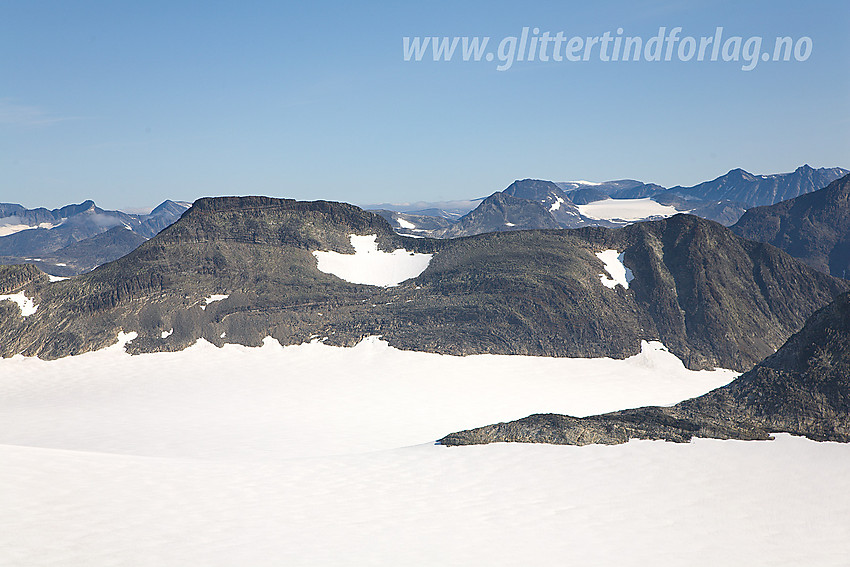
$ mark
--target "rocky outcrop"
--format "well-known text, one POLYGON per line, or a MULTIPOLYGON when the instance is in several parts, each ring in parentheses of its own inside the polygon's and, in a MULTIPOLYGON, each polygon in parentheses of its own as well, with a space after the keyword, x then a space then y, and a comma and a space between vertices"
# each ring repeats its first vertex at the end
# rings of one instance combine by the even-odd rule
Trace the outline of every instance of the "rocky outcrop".
POLYGON ((771 438, 771 433, 785 432, 819 441, 850 442, 850 294, 844 294, 831 304, 813 315, 802 330, 793 336, 774 354, 726 386, 671 407, 646 407, 581 418, 553 414, 535 415, 519 420, 450 434, 439 441, 446 445, 462 445, 498 442, 528 442, 579 445, 624 443, 631 439, 649 439, 684 442, 696 437, 749 440, 771 438))

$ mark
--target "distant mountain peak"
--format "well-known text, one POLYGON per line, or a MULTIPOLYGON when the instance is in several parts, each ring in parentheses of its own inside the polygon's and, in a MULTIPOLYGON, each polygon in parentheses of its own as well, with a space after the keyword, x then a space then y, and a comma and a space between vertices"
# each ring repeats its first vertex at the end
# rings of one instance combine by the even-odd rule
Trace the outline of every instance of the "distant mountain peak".
POLYGON ((770 205, 821 189, 836 179, 850 173, 850 171, 839 168, 825 168, 815 169, 805 163, 793 172, 767 175, 754 175, 740 168, 731 169, 728 173, 713 180, 704 182, 690 187, 673 187, 667 192, 687 198, 714 201, 728 200, 741 203, 748 207, 770 205))

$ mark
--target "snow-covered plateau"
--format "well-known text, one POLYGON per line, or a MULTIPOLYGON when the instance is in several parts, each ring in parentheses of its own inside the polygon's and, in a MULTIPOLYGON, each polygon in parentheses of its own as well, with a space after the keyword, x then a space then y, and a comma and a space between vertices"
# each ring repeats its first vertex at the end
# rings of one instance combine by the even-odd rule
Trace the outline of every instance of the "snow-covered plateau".
POLYGON ((671 206, 661 204, 649 198, 631 199, 613 199, 609 198, 577 206, 582 215, 591 219, 630 222, 647 219, 653 217, 667 217, 677 214, 678 210, 671 206))
POLYGON ((643 343, 641 353, 625 360, 482 355, 459 357, 396 350, 374 337, 352 348, 330 347, 319 341, 285 348, 268 338, 260 349, 229 345, 219 349, 203 341, 181 352, 130 356, 122 351, 131 334, 109 349, 53 361, 22 357, 0 360, 0 565, 158 565, 523 565, 546 564, 625 565, 843 565, 850 554, 850 453, 847 446, 780 435, 774 442, 695 441, 687 445, 645 441, 613 446, 584 447, 510 444, 448 448, 433 441, 453 431, 546 411, 582 415, 649 404, 671 404, 728 383, 736 374, 726 370, 691 372, 659 343, 643 343))

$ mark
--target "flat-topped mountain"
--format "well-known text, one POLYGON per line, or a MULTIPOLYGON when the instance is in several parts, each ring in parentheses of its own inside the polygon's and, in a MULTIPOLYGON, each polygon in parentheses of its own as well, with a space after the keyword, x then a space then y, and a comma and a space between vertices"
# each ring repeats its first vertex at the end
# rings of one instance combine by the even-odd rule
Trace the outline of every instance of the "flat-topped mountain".
POLYGON ((646 407, 581 418, 552 414, 541 414, 514 421, 451 434, 439 441, 447 446, 497 442, 536 442, 574 445, 623 443, 631 439, 660 439, 685 443, 694 437, 749 440, 769 439, 771 433, 785 432, 819 441, 850 442, 850 294, 844 294, 831 304, 813 315, 802 330, 793 336, 774 354, 726 386, 671 407, 646 407))
POLYGON ((769 206, 759 207, 748 210, 732 228, 734 232, 746 238, 774 245, 815 268, 839 277, 848 277, 850 273, 850 175, 846 175, 820 190, 769 206))
POLYGON ((810 314, 850 287, 850 283, 818 272, 773 247, 745 240, 718 224, 686 215, 614 229, 538 230, 490 233, 456 240, 400 237, 382 217, 344 203, 296 201, 258 197, 200 199, 176 222, 126 256, 68 281, 53 282, 30 266, 8 266, 0 270, 0 286, 6 294, 24 293, 38 308, 26 317, 9 301, 0 314, 0 355, 23 354, 51 358, 79 353, 113 344, 119 331, 139 333, 127 348, 133 353, 183 349, 201 338, 218 345, 228 342, 257 346, 268 335, 287 345, 319 338, 336 345, 354 345, 365 336, 379 335, 398 348, 460 355, 480 353, 622 358, 639 353, 641 340, 660 340, 690 368, 725 367, 745 371, 771 353, 800 328, 810 314), (396 266, 422 265, 415 273, 394 279, 392 287, 355 283, 349 272, 397 274, 396 266))

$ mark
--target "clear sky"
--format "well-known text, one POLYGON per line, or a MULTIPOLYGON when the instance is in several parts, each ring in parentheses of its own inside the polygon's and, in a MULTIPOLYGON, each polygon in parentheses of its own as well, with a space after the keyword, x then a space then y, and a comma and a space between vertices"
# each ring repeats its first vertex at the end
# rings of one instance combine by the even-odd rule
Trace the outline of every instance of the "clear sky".
POLYGON ((470 198, 490 194, 521 178, 606 180, 632 178, 666 185, 690 185, 741 167, 756 174, 790 171, 800 165, 850 167, 850 44, 847 40, 850 2, 635 0, 588 2, 288 2, 72 1, 4 0, 0 5, 0 201, 54 207, 91 198, 104 208, 150 207, 167 198, 193 200, 201 196, 245 194, 369 203, 470 198), (520 36, 524 26, 570 37, 622 33, 648 40, 661 28, 683 27, 680 36, 712 36, 719 25, 727 36, 763 36, 762 50, 772 53, 775 36, 811 37, 812 51, 805 61, 759 62, 753 70, 742 71, 742 61, 602 61, 594 51, 589 61, 517 62, 506 71, 497 70, 498 61, 404 61, 403 36, 490 36, 493 51, 504 37, 520 36))

